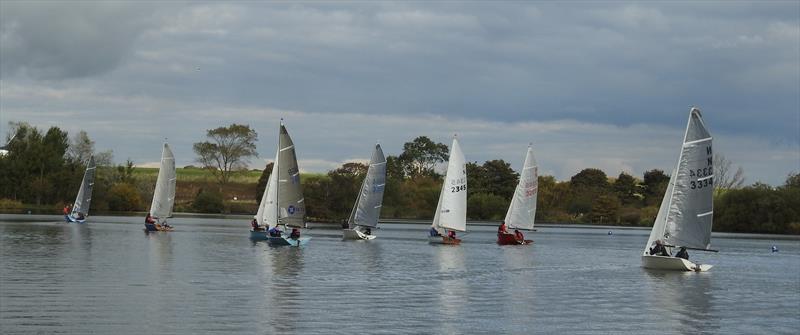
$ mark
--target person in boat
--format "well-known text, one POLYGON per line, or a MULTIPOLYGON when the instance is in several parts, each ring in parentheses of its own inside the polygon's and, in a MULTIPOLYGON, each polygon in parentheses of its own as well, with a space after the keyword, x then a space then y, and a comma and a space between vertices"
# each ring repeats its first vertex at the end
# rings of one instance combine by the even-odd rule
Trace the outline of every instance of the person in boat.
POLYGON ((300 238, 300 232, 297 228, 293 228, 291 233, 289 237, 296 240, 300 238))
POLYGON ((441 234, 433 227, 432 226, 429 232, 430 232, 430 236, 433 237, 441 236, 441 234))
POLYGON ((173 227, 171 226, 165 221, 162 225, 164 229, 169 229, 173 227))
POLYGON ((78 215, 76 219, 79 220, 83 220, 85 219, 85 215, 81 212, 78 212, 78 215))
POLYGON ((259 226, 257 219, 254 218, 251 222, 251 226, 254 232, 255 231, 264 231, 264 228, 259 226))
POLYGON ((504 221, 502 221, 500 226, 498 228, 498 234, 504 234, 508 233, 507 228, 507 227, 504 221))
POLYGON ((70 204, 67 204, 63 209, 63 214, 65 215, 69 215, 71 211, 70 208, 71 207, 70 204))
POLYGON ((371 235, 371 228, 367 227, 364 232, 365 235, 371 235))
POLYGON ((688 260, 689 258, 688 252, 687 252, 685 247, 681 247, 679 251, 675 256, 675 257, 682 258, 688 260))
POLYGON ((665 256, 669 257, 670 255, 669 253, 660 240, 656 240, 655 242, 655 246, 652 248, 650 248, 650 252, 649 250, 650 255, 654 255, 665 256))
POLYGON ((282 235, 282 231, 278 228, 277 224, 276 226, 269 229, 268 232, 270 237, 281 237, 282 235))
POLYGON ((451 230, 449 231, 448 232, 448 237, 451 239, 456 239, 456 232, 457 231, 451 230))
POLYGON ((155 224, 156 222, 155 218, 149 213, 148 213, 145 219, 145 224, 155 224))
POLYGON ((523 242, 524 240, 524 236, 522 232, 521 232, 517 229, 514 230, 515 239, 519 242, 523 242))

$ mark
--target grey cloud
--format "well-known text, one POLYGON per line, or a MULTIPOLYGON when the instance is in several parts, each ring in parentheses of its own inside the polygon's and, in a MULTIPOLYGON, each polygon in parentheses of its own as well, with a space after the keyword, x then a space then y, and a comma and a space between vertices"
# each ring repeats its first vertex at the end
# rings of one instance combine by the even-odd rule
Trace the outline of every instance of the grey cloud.
POLYGON ((112 2, 97 2, 5 1, 0 4, 0 60, 1 69, 4 79, 21 71, 32 77, 44 79, 57 79, 87 77, 104 73, 114 69, 132 50, 134 41, 145 29, 154 10, 147 4, 112 2))

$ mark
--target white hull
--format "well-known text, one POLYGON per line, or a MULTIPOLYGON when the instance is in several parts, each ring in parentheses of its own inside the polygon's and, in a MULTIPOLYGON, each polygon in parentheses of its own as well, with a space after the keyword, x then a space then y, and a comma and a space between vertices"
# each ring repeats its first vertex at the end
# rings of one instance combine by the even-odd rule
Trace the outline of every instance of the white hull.
POLYGON ((343 240, 372 240, 376 238, 376 236, 374 235, 367 235, 363 233, 360 231, 353 229, 346 229, 344 230, 343 231, 343 240))
POLYGON ((663 256, 647 255, 642 255, 642 266, 649 269, 671 271, 694 271, 698 272, 707 271, 713 267, 712 265, 704 264, 696 264, 683 258, 663 256))

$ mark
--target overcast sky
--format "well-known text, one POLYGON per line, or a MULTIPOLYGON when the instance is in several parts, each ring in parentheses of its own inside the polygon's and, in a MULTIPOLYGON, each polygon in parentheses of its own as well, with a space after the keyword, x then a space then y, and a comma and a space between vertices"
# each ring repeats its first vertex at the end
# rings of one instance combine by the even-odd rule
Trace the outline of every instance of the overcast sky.
POLYGON ((450 145, 452 134, 457 132, 468 161, 506 159, 518 170, 531 141, 542 173, 564 180, 584 168, 597 167, 614 177, 622 170, 640 177, 646 169, 673 170, 691 104, 700 107, 715 141, 715 150, 744 168, 748 184, 758 181, 781 185, 789 171, 800 171, 800 1, 565 2, 381 2, 241 3, 2 1, 0 5, 0 135, 6 136, 9 121, 24 121, 43 128, 56 125, 72 133, 84 128, 100 150, 112 149, 117 163, 129 158, 141 166, 160 160, 160 143, 168 137, 179 166, 195 164, 191 144, 204 140, 205 130, 234 123, 247 123, 259 132, 258 155, 251 166, 261 168, 274 157, 279 119, 283 117, 296 145, 302 171, 324 172, 350 160, 368 160, 374 142, 381 142, 387 155, 399 155, 403 144, 421 134, 450 145))

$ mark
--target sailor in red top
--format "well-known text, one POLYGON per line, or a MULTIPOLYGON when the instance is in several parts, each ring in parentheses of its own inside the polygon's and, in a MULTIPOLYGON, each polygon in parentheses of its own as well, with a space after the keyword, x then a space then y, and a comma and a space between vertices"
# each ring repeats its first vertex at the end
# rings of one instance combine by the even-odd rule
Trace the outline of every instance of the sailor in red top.
POLYGON ((504 234, 507 233, 507 228, 505 222, 503 221, 499 227, 498 229, 498 233, 504 234))
POLYGON ((69 215, 70 213, 70 206, 68 203, 63 209, 63 214, 65 215, 69 215))
POLYGON ((456 239, 456 232, 452 230, 451 230, 449 231, 448 232, 448 237, 452 239, 456 239))

